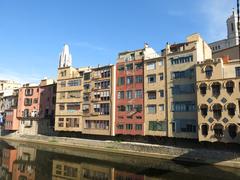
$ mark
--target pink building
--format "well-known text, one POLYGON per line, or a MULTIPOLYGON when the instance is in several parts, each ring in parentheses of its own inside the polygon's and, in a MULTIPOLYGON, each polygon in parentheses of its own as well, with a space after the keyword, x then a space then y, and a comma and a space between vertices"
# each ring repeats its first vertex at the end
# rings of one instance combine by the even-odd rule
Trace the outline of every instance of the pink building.
POLYGON ((8 131, 14 131, 18 130, 19 126, 19 119, 17 117, 17 106, 18 94, 18 90, 14 90, 12 94, 4 97, 3 100, 5 114, 5 118, 4 129, 8 131))
POLYGON ((13 168, 13 164, 14 162, 17 158, 17 150, 13 148, 8 148, 10 149, 3 149, 2 154, 2 167, 6 168, 9 173, 12 173, 13 168))
POLYGON ((20 124, 19 133, 22 134, 34 135, 39 134, 46 134, 52 130, 54 130, 50 127, 53 127, 54 122, 55 102, 56 86, 55 81, 46 79, 41 81, 42 82, 38 85, 30 84, 26 84, 21 88, 19 90, 18 107, 17 112, 17 116, 20 120, 20 124))

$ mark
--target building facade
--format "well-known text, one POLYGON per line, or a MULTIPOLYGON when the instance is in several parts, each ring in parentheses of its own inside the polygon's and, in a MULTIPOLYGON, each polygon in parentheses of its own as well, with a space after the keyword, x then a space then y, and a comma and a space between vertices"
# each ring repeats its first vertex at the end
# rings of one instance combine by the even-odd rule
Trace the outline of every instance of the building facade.
MULTIPOLYGON (((56 118, 55 129, 56 131, 73 132, 77 132, 85 134, 110 135, 114 135, 115 104, 115 66, 111 65, 103 66, 95 68, 91 67, 81 68, 76 68, 72 67, 70 63, 64 66, 60 65, 65 63, 60 63, 58 70, 57 96, 56 107, 56 118)), ((65 54, 70 54, 69 52, 65 52, 65 54)))
POLYGON ((239 95, 240 87, 240 60, 234 60, 225 62, 220 58, 216 59, 210 59, 203 62, 197 64, 196 68, 197 76, 197 90, 198 112, 198 137, 199 141, 208 141, 213 142, 217 141, 224 142, 240 142, 240 119, 239 121, 240 105, 239 95))
POLYGON ((56 87, 55 81, 46 79, 41 81, 40 85, 30 84, 26 84, 22 86, 19 90, 18 102, 17 113, 17 117, 20 121, 19 132, 21 134, 27 134, 31 135, 42 134, 46 134, 50 133, 53 129, 54 119, 55 115, 56 87))
POLYGON ((183 43, 171 45, 167 44, 166 49, 162 50, 162 54, 165 59, 166 63, 165 72, 163 76, 166 82, 166 89, 167 89, 165 98, 167 99, 167 104, 166 109, 168 125, 167 123, 168 137, 185 138, 197 138, 197 113, 196 108, 197 102, 197 94, 195 89, 196 77, 195 65, 199 62, 204 61, 204 59, 209 59, 212 55, 211 50, 207 44, 200 36, 199 34, 194 34, 187 37, 187 41, 183 43))
POLYGON ((12 95, 6 96, 3 98, 4 110, 4 130, 11 131, 17 131, 19 128, 19 119, 17 117, 17 113, 18 95, 18 90, 14 90, 12 95))
POLYGON ((165 58, 163 57, 157 57, 155 58, 145 59, 144 62, 144 119, 145 135, 158 136, 167 136, 167 128, 166 107, 166 100, 165 96, 166 92, 165 73, 165 58))

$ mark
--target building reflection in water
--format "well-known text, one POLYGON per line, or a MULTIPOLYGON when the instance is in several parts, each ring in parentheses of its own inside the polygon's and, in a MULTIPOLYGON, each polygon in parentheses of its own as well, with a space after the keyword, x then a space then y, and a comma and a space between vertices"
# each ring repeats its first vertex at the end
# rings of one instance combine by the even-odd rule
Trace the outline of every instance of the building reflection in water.
POLYGON ((3 148, 1 151, 1 167, 0 176, 2 179, 9 180, 35 180, 35 173, 36 167, 35 163, 36 153, 36 149, 27 147, 20 147, 16 149, 13 147, 6 147, 8 148, 3 148))

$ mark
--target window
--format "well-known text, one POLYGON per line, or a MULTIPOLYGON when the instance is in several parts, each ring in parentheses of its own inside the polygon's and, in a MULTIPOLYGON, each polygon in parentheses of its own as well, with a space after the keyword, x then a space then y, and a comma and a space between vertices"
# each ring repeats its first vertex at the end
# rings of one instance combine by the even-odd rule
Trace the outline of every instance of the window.
POLYGON ((118 111, 120 112, 124 112, 126 109, 124 105, 120 105, 119 107, 118 105, 118 111))
POLYGON ((222 115, 222 105, 220 104, 214 104, 212 108, 213 112, 213 115, 215 119, 220 119, 222 115))
POLYGON ((148 75, 148 83, 155 83, 156 81, 156 75, 148 75))
POLYGON ((110 80, 104 80, 106 81, 102 81, 100 82, 101 86, 101 89, 109 89, 110 87, 110 80))
POLYGON ((135 105, 134 107, 136 112, 141 112, 142 110, 142 105, 135 105))
POLYGON ((26 89, 25 90, 25 95, 28 96, 32 96, 33 95, 33 91, 35 91, 31 88, 32 89, 28 88, 26 89))
POLYGON ((135 93, 135 98, 143 98, 143 91, 141 90, 136 90, 135 93))
POLYGON ((133 98, 132 93, 132 91, 126 91, 126 95, 127 99, 132 99, 133 98))
POLYGON ((231 23, 231 29, 233 33, 234 31, 234 25, 235 24, 231 23))
POLYGON ((31 106, 32 104, 32 99, 30 98, 25 98, 24 101, 24 105, 27 106, 31 106))
POLYGON ((59 104, 59 110, 65 110, 65 105, 63 104, 59 104))
POLYGON ((233 139, 237 136, 237 126, 234 124, 230 124, 228 127, 228 132, 230 137, 233 139))
POLYGON ((135 130, 142 130, 142 124, 135 124, 135 130))
POLYGON ((100 71, 101 77, 102 78, 107 78, 111 76, 111 74, 110 69, 104 69, 100 71))
POLYGON ((191 112, 195 111, 195 102, 191 101, 181 101, 179 102, 173 102, 172 105, 172 111, 175 112, 191 112))
POLYGON ((171 73, 172 77, 172 79, 180 79, 189 78, 189 79, 193 78, 194 74, 194 70, 193 69, 189 69, 185 71, 179 71, 173 72, 171 73))
POLYGON ((64 118, 58 118, 58 127, 63 127, 64 125, 64 118))
POLYGON ((152 131, 166 131, 166 122, 164 121, 149 121, 149 130, 152 131))
POLYGON ((164 104, 160 104, 159 107, 160 111, 164 111, 164 104))
POLYGON ((136 62, 135 67, 136 70, 143 69, 143 63, 137 63, 136 62))
POLYGON ((164 90, 159 90, 160 97, 164 97, 164 90))
POLYGON ((170 58, 171 62, 172 65, 186 63, 193 62, 193 55, 188 55, 186 56, 178 57, 174 58, 170 58))
POLYGON ((135 82, 138 83, 143 83, 143 76, 135 76, 135 82))
POLYGON ((61 99, 65 99, 65 92, 60 92, 59 95, 60 100, 61 99))
POLYGON ((232 81, 228 81, 226 84, 226 89, 227 93, 232 94, 233 92, 234 86, 234 82, 232 81))
POLYGON ((161 59, 159 62, 159 66, 163 66, 164 65, 164 61, 161 59))
POLYGON ((182 85, 174 85, 172 89, 172 94, 178 95, 185 94, 190 94, 195 92, 195 85, 193 84, 186 84, 182 85))
POLYGON ((212 75, 213 71, 213 67, 211 66, 206 66, 205 70, 205 74, 207 78, 210 78, 212 75))
POLYGON ((142 116, 136 116, 136 119, 142 119, 142 116))
POLYGON ((34 98, 34 99, 33 103, 36 104, 38 103, 38 98, 34 98))
POLYGON ((119 91, 118 94, 118 99, 124 99, 124 91, 119 91))
POLYGON ((93 106, 94 112, 99 113, 100 111, 100 104, 93 104, 93 106))
POLYGON ((208 106, 205 104, 203 104, 200 106, 201 114, 204 118, 205 117, 207 116, 208 110, 208 106))
POLYGON ((223 125, 218 123, 216 124, 215 124, 213 128, 215 137, 218 138, 222 138, 223 136, 223 125))
POLYGON ((80 91, 71 91, 67 93, 67 97, 68 99, 75 98, 80 98, 80 91))
POLYGON ((85 120, 85 128, 88 129, 107 129, 105 130, 109 129, 109 121, 107 120, 85 120))
POLYGON ((164 77, 163 73, 161 73, 159 74, 160 78, 160 81, 164 79, 164 77))
POLYGON ((109 101, 110 99, 110 91, 101 91, 100 94, 101 101, 109 101))
POLYGON ((124 69, 124 65, 119 65, 118 68, 119 73, 120 72, 124 71, 125 67, 124 69))
POLYGON ((118 80, 118 86, 124 85, 125 83, 125 78, 123 77, 119 77, 118 80))
POLYGON ((149 105, 147 106, 148 110, 148 113, 151 114, 156 114, 156 105, 149 105))
POLYGON ((60 73, 62 77, 65 77, 66 75, 66 70, 62 71, 60 73))
POLYGON ((156 62, 151 62, 147 63, 147 70, 155 70, 156 68, 156 62))
POLYGON ((127 64, 126 67, 127 72, 128 71, 133 70, 133 64, 131 63, 132 64, 127 64))
POLYGON ((240 67, 236 67, 235 69, 236 77, 240 77, 240 67))
POLYGON ((110 106, 109 103, 104 103, 100 104, 100 114, 103 115, 109 115, 110 110, 110 106))
POLYGON ((85 80, 90 80, 91 76, 91 75, 90 71, 89 73, 84 73, 84 80, 87 81, 85 80))
POLYGON ((221 84, 218 82, 214 82, 212 85, 212 95, 216 97, 220 95, 221 84))
POLYGON ((122 124, 118 124, 117 127, 117 129, 124 129, 124 125, 122 124))
POLYGON ((235 115, 236 107, 237 106, 233 103, 230 103, 227 105, 228 115, 232 117, 233 116, 235 115))
POLYGON ((69 87, 76 86, 80 86, 81 85, 80 80, 80 79, 76 80, 70 80, 68 81, 68 85, 69 87))
POLYGON ((133 111, 133 105, 126 105, 126 111, 129 112, 133 111))
POLYGON ((209 128, 207 124, 203 124, 201 127, 201 131, 203 136, 207 136, 208 134, 208 128, 209 128))
POLYGON ((66 81, 60 81, 60 86, 62 87, 66 87, 66 81))
POLYGON ((149 91, 148 94, 148 99, 156 99, 156 91, 149 91))
POLYGON ((133 125, 131 124, 126 124, 126 130, 132 130, 133 129, 133 125))
POLYGON ((176 119, 174 120, 175 124, 175 132, 178 132, 176 133, 181 132, 192 133, 196 133, 196 122, 198 122, 194 119, 176 119))
POLYGON ((79 127, 79 118, 66 118, 66 127, 68 128, 69 127, 73 127, 74 128, 79 127))
POLYGON ((76 111, 80 110, 80 103, 70 103, 68 104, 67 105, 67 110, 70 111, 76 111))
POLYGON ((205 83, 201 83, 203 84, 199 84, 201 85, 199 86, 201 95, 205 95, 206 94, 207 86, 205 83))
POLYGON ((84 86, 84 90, 86 90, 90 89, 90 84, 85 83, 84 86))
POLYGON ((89 112, 89 108, 90 108, 89 104, 83 104, 82 109, 84 113, 88 113, 89 112))
POLYGON ((126 80, 128 85, 131 84, 133 84, 133 76, 127 76, 126 80))

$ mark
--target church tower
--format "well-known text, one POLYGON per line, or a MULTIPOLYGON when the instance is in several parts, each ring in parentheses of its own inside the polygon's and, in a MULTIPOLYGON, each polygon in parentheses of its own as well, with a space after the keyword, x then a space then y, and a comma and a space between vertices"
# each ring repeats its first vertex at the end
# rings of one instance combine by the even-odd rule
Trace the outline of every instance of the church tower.
POLYGON ((227 25, 228 39, 230 43, 230 46, 234 46, 238 44, 238 35, 239 37, 238 30, 238 21, 237 12, 236 14, 235 10, 233 10, 232 14, 227 20, 227 25))
POLYGON ((68 67, 72 66, 72 57, 69 50, 69 46, 66 44, 65 44, 63 49, 60 55, 59 64, 59 68, 68 67))

